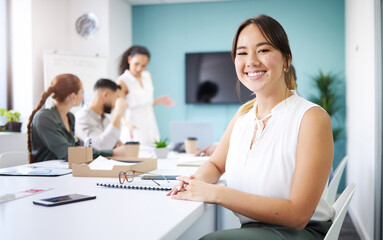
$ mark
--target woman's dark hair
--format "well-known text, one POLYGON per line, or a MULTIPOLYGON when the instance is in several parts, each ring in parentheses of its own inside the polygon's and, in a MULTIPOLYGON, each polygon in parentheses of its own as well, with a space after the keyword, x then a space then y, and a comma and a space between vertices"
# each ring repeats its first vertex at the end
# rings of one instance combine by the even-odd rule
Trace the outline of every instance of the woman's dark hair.
POLYGON ((76 76, 72 74, 60 74, 55 77, 51 83, 47 90, 42 93, 41 98, 39 102, 34 109, 31 114, 28 121, 27 128, 27 145, 29 153, 29 162, 33 164, 34 160, 32 154, 31 134, 33 134, 31 131, 31 127, 34 116, 38 110, 40 110, 45 103, 47 98, 52 94, 52 98, 59 102, 64 102, 67 97, 68 96, 73 93, 78 93, 82 86, 80 79, 76 76))
POLYGON ((126 69, 129 69, 128 57, 130 56, 132 57, 136 55, 136 54, 140 54, 145 55, 150 59, 150 53, 147 48, 144 47, 139 45, 136 45, 132 46, 124 52, 121 58, 119 66, 119 73, 120 75, 123 74, 126 69))
POLYGON ((264 15, 258 15, 258 16, 245 20, 239 27, 236 33, 233 41, 232 50, 232 58, 234 62, 236 55, 238 38, 242 30, 249 25, 254 24, 258 27, 262 34, 265 38, 274 48, 280 50, 284 58, 289 64, 285 70, 285 81, 287 88, 291 90, 295 90, 296 86, 293 74, 295 74, 291 70, 292 55, 287 35, 280 23, 274 19, 268 16, 264 15))

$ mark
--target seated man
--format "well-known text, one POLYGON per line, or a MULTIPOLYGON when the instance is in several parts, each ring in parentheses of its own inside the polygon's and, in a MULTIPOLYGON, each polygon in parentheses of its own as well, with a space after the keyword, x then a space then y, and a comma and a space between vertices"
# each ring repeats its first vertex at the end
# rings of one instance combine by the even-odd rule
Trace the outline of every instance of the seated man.
POLYGON ((120 130, 119 132, 121 119, 128 105, 125 99, 119 97, 119 92, 120 86, 111 80, 107 79, 99 79, 94 86, 94 95, 92 100, 88 106, 84 106, 76 115, 75 134, 79 139, 83 141, 89 136, 92 140, 92 147, 98 150, 111 149, 122 144, 119 140, 120 130), (113 109, 115 109, 112 117, 107 116, 104 114, 110 114, 113 109))

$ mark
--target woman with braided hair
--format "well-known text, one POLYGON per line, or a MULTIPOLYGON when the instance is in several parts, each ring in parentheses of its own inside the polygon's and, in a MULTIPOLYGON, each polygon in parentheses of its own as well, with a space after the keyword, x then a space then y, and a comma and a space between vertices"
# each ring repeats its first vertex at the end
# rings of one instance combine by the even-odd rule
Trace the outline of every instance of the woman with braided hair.
MULTIPOLYGON (((39 102, 30 115, 27 127, 29 159, 29 163, 38 162, 55 159, 63 159, 67 160, 68 156, 68 148, 79 144, 74 132, 75 122, 75 117, 70 111, 71 107, 79 106, 83 100, 83 87, 79 78, 72 74, 60 74, 54 78, 48 89, 42 93, 41 98, 39 102), (41 109, 45 103, 47 99, 51 94, 54 101, 54 106, 50 108, 41 109)), ((94 151, 94 157, 99 155, 108 156, 125 156, 127 148, 123 145, 112 150, 100 151, 94 151)))

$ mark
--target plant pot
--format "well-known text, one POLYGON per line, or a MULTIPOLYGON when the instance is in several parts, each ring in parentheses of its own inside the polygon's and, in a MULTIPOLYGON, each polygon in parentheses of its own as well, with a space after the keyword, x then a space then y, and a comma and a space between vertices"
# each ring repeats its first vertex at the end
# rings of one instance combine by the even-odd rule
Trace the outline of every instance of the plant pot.
POLYGON ((157 157, 158 158, 167 158, 167 156, 169 151, 170 150, 166 147, 162 148, 155 148, 154 150, 157 157))
POLYGON ((22 123, 18 122, 7 122, 5 125, 5 131, 10 132, 21 132, 21 129, 22 123))

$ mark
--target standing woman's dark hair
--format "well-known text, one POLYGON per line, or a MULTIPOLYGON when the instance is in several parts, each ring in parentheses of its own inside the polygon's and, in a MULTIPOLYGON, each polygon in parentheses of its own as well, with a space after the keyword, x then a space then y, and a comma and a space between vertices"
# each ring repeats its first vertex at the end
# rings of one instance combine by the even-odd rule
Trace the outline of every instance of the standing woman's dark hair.
POLYGON ((119 73, 120 75, 123 74, 126 69, 129 69, 129 65, 128 58, 129 56, 132 57, 136 55, 136 54, 140 54, 145 55, 150 59, 150 53, 147 48, 144 47, 139 45, 134 45, 125 51, 121 57, 119 68, 119 73))
POLYGON ((52 98, 59 102, 64 102, 67 97, 68 96, 73 93, 77 93, 82 88, 82 84, 79 78, 72 74, 60 74, 54 78, 51 84, 47 90, 42 93, 41 98, 39 102, 34 109, 31 114, 28 121, 27 128, 27 143, 29 154, 29 163, 33 163, 34 161, 32 153, 32 145, 31 140, 33 132, 31 132, 32 122, 34 116, 38 110, 40 110, 45 103, 48 97, 52 95, 52 98))

